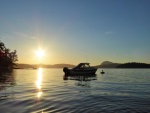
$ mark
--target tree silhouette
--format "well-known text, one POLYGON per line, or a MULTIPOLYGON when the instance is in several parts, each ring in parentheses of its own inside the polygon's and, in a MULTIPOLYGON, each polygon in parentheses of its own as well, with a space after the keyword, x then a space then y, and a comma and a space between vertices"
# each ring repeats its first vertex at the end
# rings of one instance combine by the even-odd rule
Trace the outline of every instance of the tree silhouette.
POLYGON ((7 69, 12 70, 15 65, 16 65, 15 62, 18 61, 17 57, 17 53, 16 55, 17 51, 15 50, 11 52, 10 49, 6 48, 3 42, 0 41, 0 69, 1 71, 5 70, 9 70, 7 69))

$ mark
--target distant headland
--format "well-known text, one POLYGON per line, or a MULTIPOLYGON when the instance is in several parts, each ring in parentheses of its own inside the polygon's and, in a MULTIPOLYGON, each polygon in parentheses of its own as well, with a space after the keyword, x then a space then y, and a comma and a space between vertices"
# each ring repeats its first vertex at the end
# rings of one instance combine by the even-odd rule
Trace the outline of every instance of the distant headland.
MULTIPOLYGON (((109 61, 105 61, 100 64, 101 65, 94 66, 92 67, 103 68, 150 68, 150 64, 142 63, 135 62, 121 63, 114 63, 109 61)), ((66 67, 71 68, 76 66, 77 65, 69 64, 58 64, 50 65, 40 64, 41 67, 46 68, 62 68, 66 67)), ((39 67, 39 65, 35 64, 18 64, 20 63, 16 64, 16 65, 15 69, 19 69, 30 68, 28 69, 32 68, 30 69, 35 69, 39 67)))
POLYGON ((150 64, 135 62, 121 63, 114 63, 109 61, 105 61, 103 62, 99 65, 95 67, 100 68, 150 68, 150 64))
POLYGON ((75 65, 69 64, 55 64, 51 65, 39 64, 21 64, 17 63, 15 68, 13 69, 25 69, 23 68, 34 69, 39 67, 48 68, 62 68, 66 67, 70 68, 75 67, 75 65))

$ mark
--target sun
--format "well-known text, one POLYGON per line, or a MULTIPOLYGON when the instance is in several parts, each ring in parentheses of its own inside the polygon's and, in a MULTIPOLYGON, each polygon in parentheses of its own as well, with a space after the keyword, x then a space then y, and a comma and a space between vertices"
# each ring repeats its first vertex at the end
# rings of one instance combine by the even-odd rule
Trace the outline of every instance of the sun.
POLYGON ((39 59, 42 59, 45 54, 44 49, 43 51, 40 47, 40 49, 36 51, 36 54, 39 59))

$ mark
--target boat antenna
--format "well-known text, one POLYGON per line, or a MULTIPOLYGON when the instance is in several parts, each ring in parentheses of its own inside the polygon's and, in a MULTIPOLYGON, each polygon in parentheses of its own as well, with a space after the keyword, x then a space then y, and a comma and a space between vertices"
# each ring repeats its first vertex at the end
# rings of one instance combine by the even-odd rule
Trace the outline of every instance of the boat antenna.
POLYGON ((86 62, 88 62, 87 53, 87 48, 86 51, 86 62))

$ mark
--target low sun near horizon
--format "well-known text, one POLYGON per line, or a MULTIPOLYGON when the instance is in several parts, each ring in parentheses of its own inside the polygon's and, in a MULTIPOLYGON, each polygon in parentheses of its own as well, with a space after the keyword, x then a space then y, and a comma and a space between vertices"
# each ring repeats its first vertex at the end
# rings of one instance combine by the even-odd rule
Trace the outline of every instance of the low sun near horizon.
POLYGON ((45 51, 41 48, 40 48, 35 52, 38 59, 38 63, 43 63, 41 62, 43 58, 45 55, 45 51))

